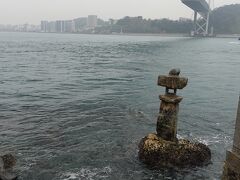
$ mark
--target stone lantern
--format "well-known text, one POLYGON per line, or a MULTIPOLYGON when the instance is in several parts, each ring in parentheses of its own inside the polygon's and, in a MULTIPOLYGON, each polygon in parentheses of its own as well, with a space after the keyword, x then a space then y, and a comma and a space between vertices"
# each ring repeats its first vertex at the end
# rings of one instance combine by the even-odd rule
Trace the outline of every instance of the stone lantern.
POLYGON ((158 81, 158 85, 166 88, 165 95, 160 95, 161 104, 160 107, 160 113, 157 122, 157 126, 156 131, 157 129, 157 135, 165 140, 170 141, 177 141, 177 122, 179 107, 179 103, 184 99, 176 94, 178 89, 182 89, 187 86, 188 80, 188 79, 183 77, 179 77, 180 71, 179 69, 174 69, 170 71, 168 76, 159 76, 158 81), (174 90, 171 94, 170 90, 174 90))
POLYGON ((179 107, 179 104, 183 98, 177 95, 177 90, 186 87, 189 79, 179 76, 181 70, 177 69, 172 69, 167 76, 159 76, 158 81, 158 85, 166 88, 165 94, 160 96, 161 103, 160 110, 157 122, 156 133, 152 133, 146 136, 140 141, 139 146, 139 153, 138 153, 140 161, 146 164, 156 168, 169 167, 191 167, 203 165, 209 163, 211 159, 211 152, 209 148, 205 145, 201 143, 195 142, 191 142, 185 139, 177 139, 177 123, 179 107))

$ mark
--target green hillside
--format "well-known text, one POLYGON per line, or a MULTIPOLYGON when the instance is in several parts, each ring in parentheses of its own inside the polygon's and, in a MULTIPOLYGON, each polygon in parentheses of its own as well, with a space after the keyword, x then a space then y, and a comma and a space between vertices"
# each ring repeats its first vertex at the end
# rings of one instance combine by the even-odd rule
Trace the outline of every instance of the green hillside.
POLYGON ((234 5, 229 5, 218 8, 213 11, 211 15, 211 24, 213 25, 215 33, 226 34, 240 34, 240 4, 236 4, 234 5))
MULTIPOLYGON (((190 19, 170 20, 172 19, 144 19, 142 16, 132 17, 127 16, 119 20, 115 23, 110 25, 103 24, 105 25, 99 27, 95 29, 95 33, 121 33, 119 32, 126 33, 180 33, 189 34, 193 29, 193 21, 190 19)), ((210 27, 214 26, 214 34, 240 34, 240 4, 232 4, 234 5, 229 5, 217 8, 212 11, 210 17, 210 27)), ((201 21, 201 19, 198 20, 201 21)))

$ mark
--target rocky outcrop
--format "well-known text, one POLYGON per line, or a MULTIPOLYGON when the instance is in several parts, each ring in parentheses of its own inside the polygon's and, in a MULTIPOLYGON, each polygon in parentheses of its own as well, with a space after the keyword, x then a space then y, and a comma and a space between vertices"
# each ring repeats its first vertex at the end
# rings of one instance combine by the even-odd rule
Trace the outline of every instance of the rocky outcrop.
POLYGON ((139 159, 144 163, 153 167, 160 167, 158 168, 167 167, 191 167, 204 165, 210 162, 211 158, 211 153, 208 147, 201 143, 194 143, 187 140, 181 139, 175 142, 165 140, 155 134, 150 134, 142 139, 139 145, 139 159))

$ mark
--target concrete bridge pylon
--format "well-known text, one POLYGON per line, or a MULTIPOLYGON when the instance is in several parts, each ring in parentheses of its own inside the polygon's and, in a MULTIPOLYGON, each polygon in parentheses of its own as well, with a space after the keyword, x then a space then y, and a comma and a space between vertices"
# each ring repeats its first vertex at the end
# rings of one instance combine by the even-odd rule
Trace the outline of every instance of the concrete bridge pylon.
POLYGON ((209 19, 211 10, 210 6, 210 0, 209 1, 209 2, 206 2, 206 0, 181 0, 183 4, 184 4, 190 8, 194 11, 194 25, 193 30, 191 33, 192 36, 202 36, 207 37, 205 36, 210 36, 209 29, 209 19))

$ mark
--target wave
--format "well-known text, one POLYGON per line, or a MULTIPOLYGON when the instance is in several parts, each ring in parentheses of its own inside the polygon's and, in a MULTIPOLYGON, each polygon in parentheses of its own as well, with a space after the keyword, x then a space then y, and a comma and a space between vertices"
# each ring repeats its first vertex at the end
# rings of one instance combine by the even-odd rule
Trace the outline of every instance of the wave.
POLYGON ((64 173, 61 177, 62 180, 78 180, 82 179, 87 180, 100 179, 104 179, 109 177, 109 174, 111 174, 112 170, 110 167, 111 166, 107 166, 103 168, 82 168, 76 172, 68 172, 64 173))

